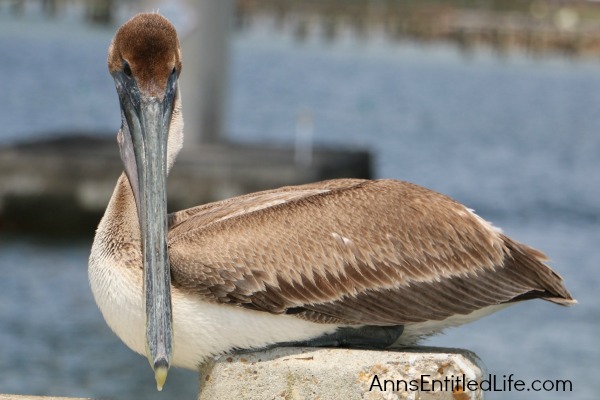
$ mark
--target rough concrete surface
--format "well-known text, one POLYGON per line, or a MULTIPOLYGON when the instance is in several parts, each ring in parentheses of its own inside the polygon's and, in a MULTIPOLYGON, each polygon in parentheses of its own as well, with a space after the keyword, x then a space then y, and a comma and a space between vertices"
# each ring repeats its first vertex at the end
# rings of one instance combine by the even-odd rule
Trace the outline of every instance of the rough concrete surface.
POLYGON ((445 391, 431 391, 433 379, 443 381, 446 377, 455 381, 457 377, 481 381, 483 370, 477 357, 471 352, 459 349, 417 348, 400 351, 388 351, 300 348, 279 348, 261 352, 222 356, 201 369, 199 379, 199 400, 244 399, 254 400, 281 399, 287 400, 314 399, 326 400, 331 399, 429 399, 478 400, 484 398, 481 390, 469 391, 455 383, 453 389, 449 382, 445 391), (411 380, 416 380, 415 385, 423 385, 423 390, 404 390, 411 380))

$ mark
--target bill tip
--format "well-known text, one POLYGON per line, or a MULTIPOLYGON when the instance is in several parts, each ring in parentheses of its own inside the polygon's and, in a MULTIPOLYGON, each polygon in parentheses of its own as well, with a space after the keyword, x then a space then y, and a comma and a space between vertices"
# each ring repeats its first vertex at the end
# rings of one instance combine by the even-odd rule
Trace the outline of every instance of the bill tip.
POLYGON ((168 373, 168 366, 163 363, 156 363, 154 367, 155 378, 156 380, 157 386, 157 390, 161 392, 166 381, 168 373))

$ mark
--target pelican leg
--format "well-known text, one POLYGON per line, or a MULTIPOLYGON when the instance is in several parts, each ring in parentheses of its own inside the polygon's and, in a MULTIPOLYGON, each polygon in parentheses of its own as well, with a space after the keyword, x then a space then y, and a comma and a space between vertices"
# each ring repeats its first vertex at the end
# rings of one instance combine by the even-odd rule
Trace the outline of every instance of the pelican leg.
POLYGON ((388 326, 379 326, 368 325, 359 327, 340 327, 333 333, 324 335, 310 340, 300 341, 281 342, 259 349, 241 349, 234 352, 238 354, 272 349, 278 347, 327 347, 360 348, 383 349, 393 345, 401 335, 404 329, 404 325, 388 326))

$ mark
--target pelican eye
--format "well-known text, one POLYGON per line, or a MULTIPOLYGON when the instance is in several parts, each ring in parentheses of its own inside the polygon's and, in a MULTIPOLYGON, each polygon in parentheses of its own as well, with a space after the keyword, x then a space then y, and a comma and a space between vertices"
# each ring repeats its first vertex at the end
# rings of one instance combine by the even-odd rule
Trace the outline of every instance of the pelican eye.
POLYGON ((130 66, 128 62, 126 61, 124 61, 123 64, 123 73, 129 77, 133 76, 132 75, 132 71, 130 66))

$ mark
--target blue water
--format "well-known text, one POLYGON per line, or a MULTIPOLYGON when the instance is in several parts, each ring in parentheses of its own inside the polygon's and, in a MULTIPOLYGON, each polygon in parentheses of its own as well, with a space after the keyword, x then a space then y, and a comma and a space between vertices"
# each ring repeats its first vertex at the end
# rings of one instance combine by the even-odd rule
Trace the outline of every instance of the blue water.
MULTIPOLYGON (((596 296, 600 276, 600 63, 547 57, 534 60, 518 54, 499 57, 482 50, 466 56, 451 47, 391 43, 383 39, 360 41, 349 39, 332 44, 314 38, 303 45, 267 29, 256 29, 234 37, 227 124, 230 137, 236 140, 293 143, 298 113, 312 113, 315 126, 315 141, 334 146, 366 147, 374 151, 376 176, 408 180, 445 193, 469 206, 513 237, 545 251, 580 304, 567 310, 540 300, 524 303, 427 341, 431 345, 466 348, 477 352, 489 371, 499 376, 513 374, 520 380, 571 379, 574 393, 494 393, 486 396, 492 399, 592 399, 600 390, 596 370, 600 357, 600 306, 596 296)), ((152 375, 145 359, 130 352, 106 327, 89 293, 86 270, 90 238, 75 242, 37 241, 1 236, 0 245, 0 392, 119 398, 195 398, 196 373, 174 370, 162 395, 155 392, 152 375)), ((119 124, 117 97, 105 67, 106 51, 113 30, 83 27, 76 22, 19 22, 0 14, 0 143, 33 138, 43 134, 78 129, 114 134, 119 124)))

